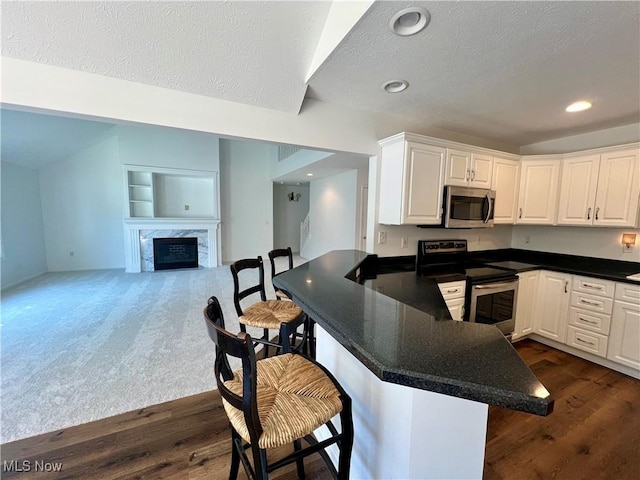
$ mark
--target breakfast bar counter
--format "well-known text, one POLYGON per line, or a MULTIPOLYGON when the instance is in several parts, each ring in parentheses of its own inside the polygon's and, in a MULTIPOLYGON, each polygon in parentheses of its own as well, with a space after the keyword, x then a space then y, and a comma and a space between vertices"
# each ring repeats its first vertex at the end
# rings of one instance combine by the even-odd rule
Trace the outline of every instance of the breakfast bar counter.
POLYGON ((275 277, 274 284, 289 293, 294 301, 317 323, 317 357, 337 378, 354 400, 355 441, 352 462, 352 478, 480 478, 482 474, 488 405, 496 405, 538 415, 548 415, 553 409, 553 398, 498 329, 492 326, 452 320, 436 283, 428 279, 412 279, 411 274, 403 276, 402 299, 395 299, 355 282, 370 254, 355 250, 332 251, 275 277))

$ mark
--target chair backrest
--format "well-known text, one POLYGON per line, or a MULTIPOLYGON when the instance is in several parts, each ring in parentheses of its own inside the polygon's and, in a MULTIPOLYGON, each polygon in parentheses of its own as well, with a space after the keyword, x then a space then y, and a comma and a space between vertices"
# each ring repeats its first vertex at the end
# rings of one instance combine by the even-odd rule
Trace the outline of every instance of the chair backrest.
POLYGON ((266 301, 266 294, 264 282, 264 265, 261 255, 256 258, 246 259, 239 260, 231 264, 230 267, 234 282, 234 303, 236 311, 239 316, 243 315, 243 311, 240 304, 241 300, 255 293, 259 293, 262 301, 266 301), (257 269, 258 279, 258 283, 241 290, 239 274, 242 271, 249 269, 257 269))
POLYGON ((223 399, 236 408, 243 412, 249 432, 257 438, 262 434, 262 426, 259 419, 256 399, 257 387, 257 370, 254 346, 248 333, 241 332, 236 336, 227 331, 224 327, 224 318, 220 304, 216 296, 211 296, 203 312, 209 336, 216 346, 216 357, 214 367, 217 386, 223 399), (243 390, 242 395, 238 395, 225 386, 225 381, 232 380, 234 376, 228 361, 228 355, 242 360, 243 379, 243 390))
MULTIPOLYGON (((276 269, 275 258, 286 257, 288 258, 288 269, 293 269, 293 256, 292 251, 290 246, 285 249, 275 249, 269 252, 268 255, 270 260, 271 268, 271 278, 275 277, 279 273, 276 269)), ((285 269, 281 271, 286 271, 285 269)))

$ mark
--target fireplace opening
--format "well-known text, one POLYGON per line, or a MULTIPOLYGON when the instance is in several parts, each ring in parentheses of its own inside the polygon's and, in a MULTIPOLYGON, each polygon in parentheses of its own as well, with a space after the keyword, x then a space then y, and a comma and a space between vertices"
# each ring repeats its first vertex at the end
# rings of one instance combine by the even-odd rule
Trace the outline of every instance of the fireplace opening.
POLYGON ((198 268, 198 237, 178 237, 174 238, 153 238, 154 262, 154 270, 180 269, 183 268, 198 268))

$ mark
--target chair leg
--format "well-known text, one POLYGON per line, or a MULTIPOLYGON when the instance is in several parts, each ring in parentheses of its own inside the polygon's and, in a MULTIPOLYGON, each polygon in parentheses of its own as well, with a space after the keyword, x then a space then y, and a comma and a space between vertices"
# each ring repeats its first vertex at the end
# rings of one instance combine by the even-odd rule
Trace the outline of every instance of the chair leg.
POLYGON ((232 452, 230 472, 229 476, 229 480, 236 480, 238 474, 240 462, 240 456, 236 442, 241 440, 236 431, 232 427, 232 452))
POLYGON ((310 358, 315 359, 316 357, 316 350, 315 327, 315 321, 311 317, 307 317, 308 321, 307 329, 308 345, 309 346, 308 351, 310 358))
MULTIPOLYGON (((304 466, 303 458, 301 457, 296 461, 297 467, 297 472, 299 480, 304 480, 306 477, 304 466)), ((302 446, 301 440, 299 439, 294 441, 294 450, 297 451, 301 450, 302 446)))
POLYGON ((280 343, 282 346, 282 353, 290 353, 291 349, 290 341, 290 337, 291 333, 289 331, 289 326, 285 323, 281 323, 279 332, 280 338, 280 343))
POLYGON ((268 480, 267 459, 266 450, 265 450, 253 445, 251 446, 253 455, 255 476, 256 480, 268 480))
MULTIPOLYGON (((262 358, 267 358, 269 355, 269 346, 265 344, 263 345, 264 357, 262 358)), ((267 328, 263 329, 263 340, 268 341, 269 341, 269 332, 267 328)))
POLYGON ((338 470, 338 478, 342 480, 347 480, 349 477, 350 465, 354 436, 352 414, 351 398, 343 396, 342 401, 343 406, 342 411, 340 414, 341 428, 341 432, 343 439, 339 442, 340 452, 338 470))

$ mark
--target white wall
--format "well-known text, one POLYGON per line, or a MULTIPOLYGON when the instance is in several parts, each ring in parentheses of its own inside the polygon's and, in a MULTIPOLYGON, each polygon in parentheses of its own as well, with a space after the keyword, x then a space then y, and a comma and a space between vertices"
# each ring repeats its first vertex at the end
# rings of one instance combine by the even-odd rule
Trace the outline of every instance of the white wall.
POLYGON ((47 165, 40 170, 40 187, 47 256, 48 271, 59 271, 116 268, 124 268, 123 224, 123 173, 118 157, 118 140, 114 135, 64 160, 47 165))
POLYGON ((310 191, 309 184, 299 185, 283 185, 276 183, 273 186, 273 203, 274 207, 273 232, 273 248, 282 248, 291 247, 293 252, 300 252, 300 225, 304 220, 309 211, 310 191), (291 201, 287 198, 289 193, 300 194, 299 201, 291 201))
POLYGON ((1 230, 2 242, 1 277, 0 287, 4 289, 42 273, 46 271, 46 259, 44 233, 39 185, 39 176, 37 171, 15 165, 4 161, 1 165, 1 230))
POLYGON ((301 256, 306 259, 312 259, 332 250, 356 248, 356 238, 358 195, 358 170, 351 170, 346 172, 312 181, 310 185, 310 235, 306 245, 302 248, 301 256))
POLYGON ((260 143, 220 139, 220 166, 222 261, 228 263, 245 258, 254 258, 261 254, 265 259, 269 250, 273 250, 273 190, 270 173, 277 158, 277 146, 260 143))
POLYGON ((616 260, 640 262, 640 230, 631 228, 620 229, 616 228, 589 227, 527 226, 521 225, 513 228, 512 247, 521 249, 559 253, 616 260), (636 245, 631 253, 623 253, 621 242, 622 233, 637 233, 636 245))

